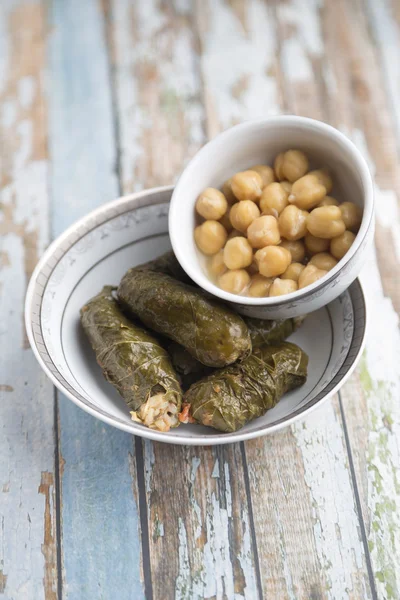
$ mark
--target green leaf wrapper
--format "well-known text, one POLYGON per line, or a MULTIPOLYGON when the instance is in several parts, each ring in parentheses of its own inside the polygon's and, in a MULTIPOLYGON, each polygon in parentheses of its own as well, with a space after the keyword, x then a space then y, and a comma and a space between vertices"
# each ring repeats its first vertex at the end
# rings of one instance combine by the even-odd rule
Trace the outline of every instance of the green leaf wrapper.
POLYGON ((279 344, 287 338, 300 326, 304 319, 303 317, 291 318, 284 320, 268 320, 245 317, 243 317, 249 329, 251 339, 253 348, 259 347, 266 344, 279 344))
POLYGON ((178 426, 177 416, 181 407, 181 391, 179 382, 167 352, 147 331, 128 320, 120 310, 112 295, 113 287, 105 286, 101 292, 87 303, 81 310, 81 323, 95 353, 97 361, 101 368, 106 379, 115 387, 133 412, 132 417, 154 429, 167 430, 172 426, 178 426), (153 411, 147 415, 149 406, 153 411))
POLYGON ((181 380, 181 383, 183 390, 187 390, 193 383, 213 372, 213 368, 202 364, 196 359, 182 346, 175 342, 171 342, 166 346, 171 359, 172 363, 181 380))
MULTIPOLYGON (((244 316, 243 319, 248 326, 253 348, 254 349, 263 345, 275 345, 282 342, 294 332, 303 322, 304 318, 296 318, 285 320, 263 320, 250 318, 244 316)), ((181 380, 182 386, 185 391, 194 383, 200 379, 212 373, 213 369, 204 365, 198 361, 186 351, 187 350, 175 342, 172 342, 166 346, 175 369, 179 375, 181 380)))
POLYGON ((264 414, 268 410, 274 407, 286 392, 300 386, 306 381, 308 357, 297 345, 288 342, 275 346, 263 346, 254 350, 253 354, 241 363, 237 363, 219 370, 192 385, 184 397, 184 401, 190 406, 186 414, 197 422, 224 432, 233 432, 239 429, 252 420, 264 414))
POLYGON ((155 259, 146 263, 133 267, 137 270, 141 270, 157 272, 166 274, 181 282, 193 285, 195 285, 183 269, 172 251, 168 251, 155 259))
POLYGON ((251 353, 251 343, 248 328, 240 316, 212 299, 200 290, 180 282, 165 274, 133 268, 125 274, 118 288, 118 298, 124 310, 138 317, 146 326, 184 346, 192 356, 207 366, 220 367, 245 358, 251 353))

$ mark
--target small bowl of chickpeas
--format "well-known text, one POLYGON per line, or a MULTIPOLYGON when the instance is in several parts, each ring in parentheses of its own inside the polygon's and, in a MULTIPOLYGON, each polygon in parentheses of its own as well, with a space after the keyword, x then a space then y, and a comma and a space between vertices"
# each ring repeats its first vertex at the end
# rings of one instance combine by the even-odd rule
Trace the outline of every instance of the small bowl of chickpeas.
POLYGON ((230 303, 241 313, 260 318, 288 318, 311 312, 330 302, 344 291, 358 275, 364 261, 367 246, 373 239, 373 185, 366 162, 352 142, 336 129, 321 122, 302 117, 282 116, 239 125, 228 130, 206 145, 189 164, 181 176, 172 196, 169 220, 171 242, 177 258, 190 277, 205 290, 230 303))

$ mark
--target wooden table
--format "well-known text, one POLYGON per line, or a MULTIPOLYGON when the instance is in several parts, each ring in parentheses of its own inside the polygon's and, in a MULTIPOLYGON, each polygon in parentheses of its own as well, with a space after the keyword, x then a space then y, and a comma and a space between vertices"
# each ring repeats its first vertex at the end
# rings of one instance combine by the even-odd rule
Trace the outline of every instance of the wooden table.
POLYGON ((0 1, 0 235, 0 315, 0 599, 15 600, 261 599, 400 599, 400 336, 399 332, 400 188, 400 2, 396 0, 23 0, 0 1), (59 395, 40 369, 28 345, 23 324, 23 299, 33 267, 50 241, 81 215, 121 194, 174 181, 186 163, 206 140, 236 122, 284 112, 306 115, 329 122, 352 138, 367 158, 376 181, 377 218, 376 243, 363 274, 370 315, 367 347, 356 373, 337 396, 297 424, 277 434, 242 444, 212 448, 185 448, 147 442, 104 425, 59 395))

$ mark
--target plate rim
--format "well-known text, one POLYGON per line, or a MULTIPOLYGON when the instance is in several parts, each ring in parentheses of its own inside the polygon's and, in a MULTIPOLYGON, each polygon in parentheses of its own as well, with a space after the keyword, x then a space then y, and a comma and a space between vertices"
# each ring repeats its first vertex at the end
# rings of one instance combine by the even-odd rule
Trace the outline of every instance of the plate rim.
MULTIPOLYGON (((33 332, 33 323, 31 317, 35 290, 38 283, 38 277, 41 273, 48 260, 70 235, 96 217, 111 209, 119 207, 129 202, 160 193, 172 192, 174 186, 161 186, 122 196, 99 207, 84 216, 70 226, 50 244, 34 269, 28 285, 25 302, 25 325, 29 342, 33 352, 40 366, 55 387, 76 404, 81 409, 104 422, 123 431, 145 438, 165 443, 196 446, 225 444, 239 442, 271 434, 305 418, 312 411, 334 395, 341 388, 351 375, 358 363, 365 346, 368 323, 368 315, 366 297, 361 283, 358 277, 347 289, 358 286, 360 300, 364 308, 364 318, 361 327, 361 341, 357 352, 347 370, 333 388, 317 401, 307 407, 301 408, 294 415, 268 427, 246 432, 239 432, 214 434, 209 437, 175 436, 172 430, 167 434, 138 426, 133 423, 125 423, 113 417, 103 413, 94 407, 84 403, 66 388, 53 374, 41 356, 33 332)), ((341 368, 345 365, 349 352, 345 358, 341 368)), ((353 331, 352 343, 357 330, 353 331)))

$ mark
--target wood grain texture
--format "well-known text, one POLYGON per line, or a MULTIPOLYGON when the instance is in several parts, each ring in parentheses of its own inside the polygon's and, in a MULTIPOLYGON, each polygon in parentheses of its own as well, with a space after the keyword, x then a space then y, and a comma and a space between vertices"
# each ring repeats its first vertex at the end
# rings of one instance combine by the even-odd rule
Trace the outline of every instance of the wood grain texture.
MULTIPOLYGON (((134 440, 132 436, 110 427, 86 414, 67 399, 61 397, 59 403, 59 445, 60 461, 63 579, 63 597, 72 600, 90 600, 117 597, 122 600, 144 598, 141 569, 140 533, 134 440)), ((51 13, 52 36, 49 49, 51 80, 50 106, 52 177, 52 235, 58 235, 70 223, 105 201, 115 198, 119 194, 116 172, 116 150, 108 62, 106 48, 104 15, 100 2, 90 0, 80 3, 69 0, 54 0, 51 13)))
POLYGON ((246 495, 245 477, 240 446, 236 445, 211 448, 186 448, 144 442, 146 492, 149 509, 149 531, 153 590, 154 598, 198 600, 205 598, 239 598, 254 599, 259 598, 250 520, 246 495))
POLYGON ((267 0, 152 0, 134 3, 127 0, 51 0, 6 0, 0 3, 0 304, 1 315, 0 374, 0 598, 59 599, 59 592, 70 600, 110 598, 203 599, 400 598, 400 480, 399 335, 400 288, 398 272, 400 258, 399 171, 400 126, 399 97, 400 11, 396 0, 267 0), (28 278, 51 236, 57 235, 74 220, 117 194, 174 181, 187 161, 208 138, 239 121, 283 112, 293 112, 329 121, 353 139, 368 160, 376 181, 377 217, 376 248, 369 254, 363 276, 371 318, 367 347, 359 369, 334 400, 294 426, 273 436, 239 445, 213 448, 183 448, 143 442, 97 421, 61 397, 54 433, 53 390, 28 349, 21 309, 28 278), (57 528, 57 490, 61 493, 60 522, 57 528), (45 101, 44 80, 48 87, 48 107, 45 101))
POLYGON ((367 536, 373 574, 378 598, 398 598, 400 594, 400 485, 400 437, 399 380, 398 374, 400 339, 398 320, 400 291, 398 278, 400 229, 399 204, 400 183, 397 92, 394 84, 398 66, 392 57, 400 50, 400 32, 394 3, 384 1, 379 3, 356 1, 342 4, 344 18, 338 19, 338 3, 328 2, 321 16, 327 36, 326 46, 328 60, 335 64, 332 74, 332 115, 336 120, 336 124, 349 134, 366 157, 375 179, 376 211, 376 248, 370 255, 362 276, 370 314, 370 323, 365 354, 357 373, 342 392, 343 404, 367 536), (338 49, 337 40, 339 34, 342 41, 338 49), (335 106, 340 106, 340 112, 336 112, 335 106))
POLYGON ((186 163, 205 140, 203 126, 203 111, 196 48, 197 40, 193 33, 192 0, 160 2, 153 0, 132 3, 128 0, 110 0, 112 20, 112 31, 109 37, 112 49, 115 78, 116 99, 120 146, 121 183, 124 194, 147 187, 170 184, 174 181, 186 163))
MULTIPOLYGON (((363 598, 371 595, 363 544, 359 528, 359 522, 338 403, 336 399, 307 418, 306 422, 275 436, 245 443, 263 594, 283 598, 363 598)), ((229 4, 222 1, 199 4, 201 30, 202 58, 201 62, 204 85, 208 91, 209 119, 214 122, 208 128, 214 133, 236 122, 285 110, 319 118, 323 115, 325 96, 321 81, 323 45, 319 26, 318 3, 292 2, 264 4, 258 1, 229 4), (231 65, 230 71, 221 73, 215 66, 220 58, 221 47, 224 61, 231 65), (263 45, 267 37, 268 52, 263 45)))
POLYGON ((0 3, 0 234, 1 238, 0 264, 0 428, 0 596, 5 599, 26 598, 57 600, 57 576, 54 443, 53 430, 53 397, 52 386, 41 370, 27 344, 23 319, 23 304, 27 283, 36 261, 48 242, 47 143, 46 112, 43 85, 45 61, 46 27, 44 3, 38 1, 22 2, 15 0, 0 3))
POLYGON ((400 286, 397 278, 392 276, 398 267, 400 257, 399 240, 400 229, 396 196, 400 191, 400 182, 398 144, 395 134, 396 122, 391 111, 392 103, 386 92, 386 81, 379 61, 380 53, 374 42, 368 20, 368 13, 363 3, 357 0, 351 3, 342 2, 343 12, 346 16, 345 25, 338 15, 337 4, 327 3, 322 16, 326 33, 326 43, 327 59, 335 64, 332 73, 333 86, 330 95, 330 112, 334 124, 343 130, 357 143, 369 162, 375 178, 377 202, 376 244, 377 256, 385 293, 391 297, 397 311, 400 312, 400 286), (341 112, 336 112, 336 100, 341 103, 341 112), (337 47, 337 36, 340 31, 341 45, 337 47), (357 28, 352 27, 351 23, 357 23, 357 28))
MULTIPOLYGON (((241 450, 239 446, 194 449, 144 442, 143 452, 147 521, 152 593, 155 599, 247 598, 252 600, 258 597, 256 562, 254 556, 241 450)), ((113 3, 111 43, 113 47, 117 105, 121 144, 122 184, 124 192, 153 185, 170 183, 179 173, 186 162, 205 140, 203 126, 204 114, 200 103, 202 88, 198 69, 197 38, 194 32, 194 16, 190 11, 192 2, 138 3, 117 0, 113 3)))

